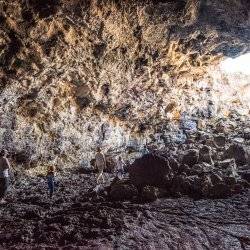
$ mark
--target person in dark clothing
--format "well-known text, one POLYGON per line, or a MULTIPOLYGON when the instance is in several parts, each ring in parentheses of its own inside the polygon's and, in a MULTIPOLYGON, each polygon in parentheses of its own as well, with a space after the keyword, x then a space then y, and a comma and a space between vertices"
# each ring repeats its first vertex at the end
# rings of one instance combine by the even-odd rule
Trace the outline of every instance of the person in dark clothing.
POLYGON ((47 182, 49 191, 49 195, 51 199, 52 198, 55 190, 55 167, 53 166, 49 166, 47 172, 47 182))
POLYGON ((2 150, 0 153, 0 204, 6 204, 5 197, 7 193, 9 185, 9 176, 10 164, 7 158, 8 153, 7 150, 2 150))

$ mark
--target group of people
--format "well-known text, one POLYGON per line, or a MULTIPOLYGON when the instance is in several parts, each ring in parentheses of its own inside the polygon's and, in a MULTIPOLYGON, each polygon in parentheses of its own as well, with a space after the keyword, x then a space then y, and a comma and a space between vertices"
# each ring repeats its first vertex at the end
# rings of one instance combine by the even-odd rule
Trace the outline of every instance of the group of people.
MULTIPOLYGON (((6 204, 6 200, 5 199, 7 191, 9 186, 10 180, 10 172, 11 166, 9 161, 7 157, 9 155, 8 154, 7 150, 2 150, 0 153, 0 204, 6 204)), ((105 156, 102 151, 100 147, 98 147, 97 150, 95 157, 95 167, 97 171, 97 184, 100 185, 100 184, 105 182, 104 170, 107 168, 107 165, 105 156)), ((47 168, 47 172, 46 176, 48 187, 49 193, 49 197, 52 198, 55 190, 56 184, 56 180, 55 176, 56 174, 56 169, 54 166, 50 166, 47 168)), ((121 156, 119 156, 116 163, 116 174, 119 179, 122 179, 124 174, 124 166, 125 164, 121 156)))
MULTIPOLYGON (((95 167, 98 173, 97 176, 97 184, 100 184, 100 180, 101 178, 103 182, 105 182, 104 173, 104 171, 107 167, 105 156, 101 151, 100 147, 98 147, 97 150, 97 152, 95 156, 95 167)), ((122 179, 124 174, 124 166, 125 164, 121 156, 119 156, 116 163, 116 174, 119 179, 122 179)))

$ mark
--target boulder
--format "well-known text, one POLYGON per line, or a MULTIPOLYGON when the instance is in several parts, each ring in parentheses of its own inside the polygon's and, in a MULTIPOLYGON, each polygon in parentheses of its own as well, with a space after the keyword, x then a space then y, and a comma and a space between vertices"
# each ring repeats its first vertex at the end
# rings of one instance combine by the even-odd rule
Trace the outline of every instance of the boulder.
POLYGON ((218 174, 213 172, 210 174, 210 178, 211 180, 213 185, 215 185, 223 182, 223 178, 218 174))
POLYGON ((250 169, 248 170, 242 170, 238 172, 242 179, 243 179, 249 182, 250 184, 250 169))
POLYGON ((187 151, 186 151, 182 159, 182 163, 183 165, 187 165, 191 167, 197 163, 198 163, 199 153, 199 151, 195 149, 191 149, 187 151))
POLYGON ((195 198, 199 198, 201 197, 200 186, 200 178, 196 175, 191 175, 193 176, 188 176, 186 180, 186 182, 184 186, 185 188, 185 194, 189 196, 190 197, 195 198))
POLYGON ((161 156, 154 154, 147 154, 136 160, 135 161, 130 167, 128 171, 129 171, 129 176, 131 181, 135 186, 139 187, 143 187, 147 185, 151 186, 162 187, 164 188, 169 185, 170 182, 172 178, 172 174, 173 174, 172 170, 167 159, 161 156))
POLYGON ((208 197, 209 195, 210 190, 213 185, 209 175, 205 174, 203 174, 203 175, 199 177, 198 175, 190 176, 188 177, 189 181, 191 184, 191 186, 189 190, 189 196, 196 199, 199 199, 203 197, 208 197))
POLYGON ((231 144, 228 149, 224 152, 224 159, 229 159, 234 158, 236 162, 237 165, 243 165, 247 164, 247 153, 245 149, 242 145, 236 144, 231 144))
POLYGON ((213 184, 209 175, 203 175, 201 178, 201 191, 202 197, 209 197, 210 191, 213 187, 213 184))
POLYGON ((227 132, 227 128, 224 122, 222 121, 221 121, 217 123, 215 127, 215 132, 219 133, 223 133, 227 132))
POLYGON ((212 198, 226 198, 230 196, 232 194, 230 186, 224 183, 220 183, 215 185, 210 189, 209 197, 212 198))
POLYGON ((168 159, 169 163, 170 166, 173 171, 173 172, 177 173, 179 169, 180 165, 178 161, 173 157, 169 157, 168 159))
POLYGON ((142 200, 146 202, 150 202, 155 201, 158 197, 159 192, 158 188, 151 186, 146 186, 142 189, 141 196, 142 200))
POLYGON ((250 140, 250 129, 245 129, 244 133, 244 137, 246 140, 250 140))
POLYGON ((226 137, 223 135, 216 135, 218 136, 214 136, 213 141, 214 139, 214 144, 218 147, 224 147, 226 143, 226 137))
POLYGON ((180 195, 183 194, 190 194, 191 190, 191 184, 190 180, 185 173, 181 173, 183 174, 177 175, 173 178, 171 189, 171 194, 175 196, 178 194, 180 195))
POLYGON ((243 179, 241 179, 237 181, 237 184, 241 185, 243 188, 249 189, 250 187, 250 182, 247 181, 243 179))
POLYGON ((213 165, 214 163, 212 159, 212 151, 211 147, 210 147, 206 145, 204 145, 199 151, 199 162, 203 162, 213 165))
POLYGON ((236 184, 237 182, 236 178, 234 177, 236 176, 228 176, 224 177, 224 180, 227 185, 232 186, 236 184))
POLYGON ((221 161, 217 163, 217 165, 219 168, 223 173, 224 174, 228 176, 232 176, 236 177, 238 175, 237 172, 237 167, 235 161, 235 159, 226 159, 228 160, 221 161))
POLYGON ((191 170, 194 174, 198 174, 212 172, 214 169, 215 168, 211 165, 205 162, 200 163, 196 164, 195 164, 191 170))
POLYGON ((191 168, 187 165, 181 165, 179 168, 178 174, 179 173, 186 173, 187 175, 191 175, 193 172, 191 168))
POLYGON ((138 191, 136 187, 132 184, 127 181, 119 180, 118 179, 115 183, 111 184, 110 191, 110 198, 113 200, 117 201, 130 200, 137 196, 138 195, 138 191))
POLYGON ((238 184, 236 184, 235 186, 234 184, 233 192, 236 194, 242 193, 244 189, 242 185, 238 184))

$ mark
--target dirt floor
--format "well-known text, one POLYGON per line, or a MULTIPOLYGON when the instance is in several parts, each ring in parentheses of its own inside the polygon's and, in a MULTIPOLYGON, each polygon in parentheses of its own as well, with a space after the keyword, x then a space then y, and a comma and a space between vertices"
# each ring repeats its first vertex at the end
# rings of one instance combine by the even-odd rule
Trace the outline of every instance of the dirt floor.
POLYGON ((47 196, 46 180, 42 177, 27 177, 17 178, 8 195, 8 205, 0 206, 0 249, 135 249, 250 249, 250 234, 249 193, 234 196, 228 199, 206 200, 199 200, 195 201, 189 198, 167 199, 159 199, 151 203, 141 203, 128 201, 124 202, 117 202, 106 200, 101 197, 90 196, 89 191, 95 186, 94 174, 61 173, 58 177, 59 183, 57 193, 51 201, 47 196))

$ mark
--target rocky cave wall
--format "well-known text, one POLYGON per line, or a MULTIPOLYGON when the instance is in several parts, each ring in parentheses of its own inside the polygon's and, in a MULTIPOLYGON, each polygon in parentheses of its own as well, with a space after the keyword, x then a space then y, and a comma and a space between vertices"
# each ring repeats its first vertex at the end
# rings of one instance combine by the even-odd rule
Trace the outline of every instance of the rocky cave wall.
POLYGON ((157 140, 159 133, 178 133, 178 126, 174 121, 179 120, 184 111, 197 117, 209 117, 221 112, 225 104, 223 100, 218 104, 215 97, 224 92, 223 84, 229 86, 228 81, 220 81, 222 74, 207 73, 212 65, 217 65, 224 56, 234 57, 250 51, 250 5, 248 0, 234 1, 225 0, 131 1, 116 1, 46 0, 40 1, 32 0, 14 1, 1 0, 0 6, 0 145, 16 154, 17 162, 24 162, 26 154, 30 167, 50 161, 55 161, 59 165, 69 166, 85 164, 92 158, 95 147, 100 145, 110 153, 132 146, 139 148, 147 142, 157 140), (203 79, 209 79, 205 88, 201 83, 203 79))

